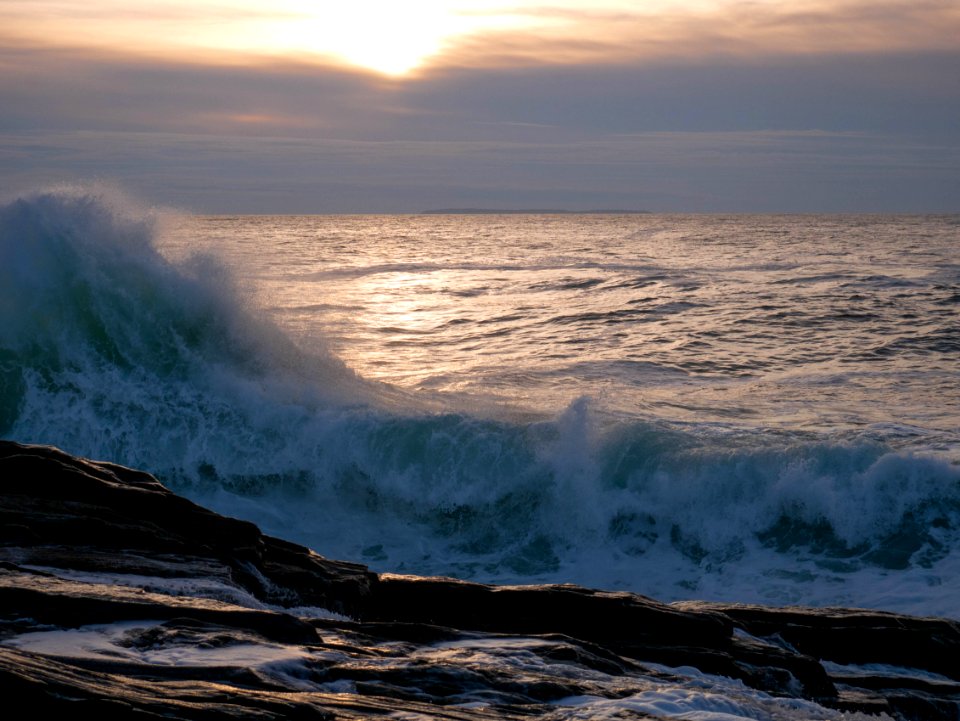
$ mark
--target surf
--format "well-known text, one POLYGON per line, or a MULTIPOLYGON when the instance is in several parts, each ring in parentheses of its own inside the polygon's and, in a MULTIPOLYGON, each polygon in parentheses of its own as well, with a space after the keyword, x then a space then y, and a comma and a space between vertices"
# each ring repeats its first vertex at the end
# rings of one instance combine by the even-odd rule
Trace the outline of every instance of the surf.
POLYGON ((0 209, 0 435, 25 442, 54 444, 68 451, 146 469, 174 488, 223 512, 253 520, 270 533, 304 543, 329 556, 364 561, 377 570, 445 574, 480 580, 514 582, 568 581, 637 591, 667 599, 695 597, 766 602, 846 603, 956 616, 960 475, 958 467, 933 455, 899 451, 867 438, 837 442, 824 435, 768 429, 735 431, 714 425, 609 416, 588 396, 553 414, 520 421, 511 413, 469 412, 460 402, 421 398, 360 377, 319 342, 304 349, 247 296, 228 265, 211 254, 189 254, 176 261, 159 252, 166 216, 112 191, 82 187, 41 192, 15 199, 0 209))

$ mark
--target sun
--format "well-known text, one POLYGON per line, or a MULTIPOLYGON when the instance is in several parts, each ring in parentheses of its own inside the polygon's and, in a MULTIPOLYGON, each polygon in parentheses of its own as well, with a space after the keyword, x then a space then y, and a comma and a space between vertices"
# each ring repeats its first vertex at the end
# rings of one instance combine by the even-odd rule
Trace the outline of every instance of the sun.
POLYGON ((469 24, 448 9, 449 4, 435 2, 415 3, 366 1, 348 3, 342 7, 314 8, 302 21, 285 24, 282 44, 286 49, 294 48, 334 57, 349 64, 367 68, 383 74, 398 76, 409 72, 440 51, 448 39, 468 31, 469 24))
POLYGON ((428 59, 440 53, 458 37, 490 30, 521 27, 530 21, 507 7, 493 11, 494 3, 471 0, 416 0, 409 2, 390 0, 353 0, 347 3, 288 0, 273 5, 275 19, 258 22, 244 33, 245 37, 233 39, 239 44, 272 51, 314 54, 390 76, 402 76, 425 64, 428 59))
POLYGON ((251 0, 148 0, 134 8, 127 0, 1 0, 0 5, 0 27, 23 42, 48 42, 52 37, 65 46, 106 48, 113 50, 168 54, 178 57, 217 57, 229 61, 255 55, 274 57, 312 57, 320 61, 349 65, 392 76, 403 76, 424 65, 468 35, 542 25, 542 21, 525 9, 524 0, 343 0, 251 0))

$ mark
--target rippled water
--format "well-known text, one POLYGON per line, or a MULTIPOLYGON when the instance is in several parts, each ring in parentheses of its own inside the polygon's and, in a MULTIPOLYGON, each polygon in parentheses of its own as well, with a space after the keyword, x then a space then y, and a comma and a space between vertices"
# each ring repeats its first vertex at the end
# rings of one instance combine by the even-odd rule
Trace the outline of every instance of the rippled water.
POLYGON ((768 430, 831 432, 847 438, 869 436, 903 448, 932 449, 960 458, 960 218, 905 216, 473 216, 352 216, 198 218, 186 222, 178 249, 204 247, 232 258, 235 272, 252 283, 264 306, 304 344, 325 344, 361 375, 410 389, 464 393, 484 402, 496 397, 527 410, 556 411, 584 394, 593 397, 595 409, 614 415, 768 430))

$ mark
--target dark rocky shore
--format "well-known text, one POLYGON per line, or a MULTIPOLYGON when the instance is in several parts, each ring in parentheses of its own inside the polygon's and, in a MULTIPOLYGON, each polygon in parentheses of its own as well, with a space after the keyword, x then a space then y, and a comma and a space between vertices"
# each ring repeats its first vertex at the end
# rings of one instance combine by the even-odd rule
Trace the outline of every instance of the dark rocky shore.
POLYGON ((453 719, 564 717, 558 700, 574 697, 625 698, 642 683, 669 682, 678 666, 729 678, 774 697, 813 701, 827 708, 910 719, 960 719, 960 626, 955 621, 849 609, 770 608, 712 603, 663 604, 634 594, 593 591, 573 586, 497 587, 445 579, 376 574, 363 566, 326 559, 303 547, 261 534, 253 524, 218 515, 172 493, 150 475, 111 464, 78 459, 52 448, 0 442, 0 687, 27 715, 90 712, 100 718, 259 719, 355 718, 391 713, 453 719), (268 674, 242 664, 157 664, 134 660, 134 656, 40 650, 23 640, 47 632, 137 621, 126 630, 122 643, 131 654, 187 649, 264 648, 300 659, 291 674, 268 674), (534 662, 521 669, 508 663, 486 667, 462 650, 466 648, 522 648, 534 662), (304 612, 304 607, 328 609, 332 614, 304 612), (171 594, 171 579, 182 590, 171 594))

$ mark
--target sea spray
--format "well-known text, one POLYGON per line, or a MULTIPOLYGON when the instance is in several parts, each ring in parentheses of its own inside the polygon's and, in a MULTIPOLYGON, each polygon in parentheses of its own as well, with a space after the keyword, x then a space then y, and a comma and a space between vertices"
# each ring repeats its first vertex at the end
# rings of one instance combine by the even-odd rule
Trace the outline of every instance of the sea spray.
POLYGON ((823 434, 605 415, 585 396, 554 416, 518 422, 509 414, 469 413, 453 400, 446 406, 360 378, 328 351, 303 348, 240 291, 227 266, 213 256, 189 255, 176 263, 158 251, 158 219, 116 196, 81 189, 43 193, 13 201, 0 211, 0 433, 20 441, 56 444, 71 452, 145 468, 184 493, 328 555, 367 562, 379 570, 450 574, 490 581, 567 581, 628 589, 669 599, 696 596, 774 602, 847 603, 960 616, 956 602, 960 507, 960 469, 944 460, 866 439, 833 440, 823 434))

